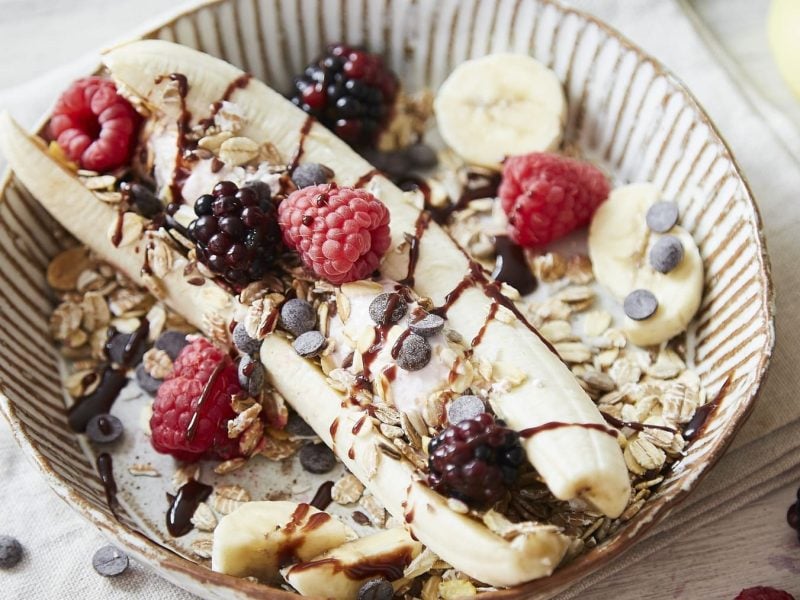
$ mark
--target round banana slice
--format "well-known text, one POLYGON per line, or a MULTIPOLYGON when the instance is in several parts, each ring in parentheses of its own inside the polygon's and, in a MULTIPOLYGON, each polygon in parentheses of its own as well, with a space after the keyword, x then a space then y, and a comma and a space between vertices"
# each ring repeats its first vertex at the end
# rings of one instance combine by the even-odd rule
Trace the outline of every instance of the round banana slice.
POLYGON ((566 115, 566 99, 560 82, 554 72, 528 55, 500 53, 464 62, 453 71, 438 91, 434 106, 438 127, 445 142, 467 162, 498 170, 503 159, 508 156, 556 149, 561 141, 566 115))
POLYGON ((221 519, 214 531, 212 554, 212 570, 239 577, 252 576, 265 583, 280 583, 279 568, 288 561, 306 561, 324 552, 358 538, 355 532, 332 516, 308 505, 282 501, 258 501, 246 503, 221 519))
POLYGON ((625 317, 624 331, 632 342, 641 346, 653 345, 666 341, 685 330, 700 305, 703 285, 703 263, 697 246, 690 233, 677 225, 662 233, 657 233, 648 227, 646 219, 648 209, 659 200, 660 192, 654 185, 646 183, 628 185, 615 189, 594 215, 589 232, 589 251, 596 279, 622 302, 634 290, 647 290, 655 296, 658 305, 652 315, 640 321, 625 317), (674 268, 663 274, 651 266, 649 257, 652 247, 665 236, 673 236, 679 240, 683 250, 683 256, 674 268))

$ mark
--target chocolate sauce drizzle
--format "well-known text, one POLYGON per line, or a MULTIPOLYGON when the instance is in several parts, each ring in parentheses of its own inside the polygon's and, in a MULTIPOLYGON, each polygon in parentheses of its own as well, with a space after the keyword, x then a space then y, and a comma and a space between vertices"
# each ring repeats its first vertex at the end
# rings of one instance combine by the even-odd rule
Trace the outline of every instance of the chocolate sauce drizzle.
POLYGON ((208 401, 213 387, 224 368, 228 366, 228 362, 225 358, 217 364, 208 379, 205 383, 199 399, 195 407, 191 418, 188 424, 185 434, 186 440, 193 441, 199 422, 200 414, 204 406, 208 401))
POLYGON ((193 479, 191 479, 180 488, 175 496, 168 495, 170 505, 166 515, 166 524, 168 532, 174 537, 180 537, 190 532, 194 528, 191 519, 200 504, 209 497, 214 488, 193 479))
POLYGON ((427 211, 421 211, 415 223, 415 231, 413 236, 407 236, 406 240, 409 244, 409 257, 406 277, 399 282, 402 285, 413 287, 415 282, 414 276, 419 257, 420 244, 423 235, 426 230, 431 219, 431 213, 427 211))
POLYGON ((688 441, 694 441, 704 430, 713 414, 715 413, 721 402, 727 394, 734 378, 731 372, 726 378, 719 391, 713 400, 697 408, 694 415, 685 428, 683 434, 684 438, 688 441))
POLYGON ((357 179, 353 186, 355 188, 360 188, 367 184, 374 177, 380 173, 380 171, 376 169, 372 169, 357 179))
POLYGON ((304 152, 304 147, 305 141, 315 121, 314 116, 308 115, 300 131, 300 137, 298 147, 289 165, 289 173, 293 172, 298 166, 304 152))
POLYGON ((607 423, 618 429, 626 427, 633 430, 641 432, 650 429, 656 429, 672 433, 677 433, 677 431, 673 428, 666 426, 628 421, 621 420, 607 413, 600 411, 602 416, 607 423))
POLYGON ((491 276, 497 281, 504 282, 512 286, 523 296, 533 292, 537 288, 538 282, 531 269, 526 259, 522 248, 505 235, 499 235, 494 237, 494 243, 497 255, 495 267, 491 276))
POLYGON ((324 481, 319 487, 310 503, 310 505, 320 510, 324 510, 332 503, 332 493, 331 493, 334 482, 332 481, 324 481))
POLYGON ((309 569, 317 568, 321 566, 329 566, 334 573, 341 572, 350 579, 358 581, 372 578, 381 577, 391 582, 401 578, 405 569, 413 559, 410 548, 404 548, 376 556, 362 559, 360 563, 350 564, 344 564, 337 558, 326 558, 299 564, 291 568, 291 572, 297 573, 309 569))
POLYGON ((490 306, 488 314, 482 326, 476 335, 471 342, 471 348, 475 348, 480 344, 489 324, 495 317, 499 308, 499 304, 495 300, 490 306))
POLYGON ((111 456, 107 453, 101 453, 96 460, 96 467, 102 483, 104 490, 107 504, 113 516, 118 519, 116 512, 116 506, 118 505, 117 494, 117 487, 113 472, 113 461, 111 456))
MULTIPOLYGON (((178 204, 182 203, 182 191, 183 185, 189 174, 189 170, 185 166, 184 155, 187 145, 187 135, 190 130, 191 113, 187 108, 186 103, 186 99, 189 89, 188 81, 185 75, 178 73, 172 73, 167 77, 172 81, 176 81, 180 100, 180 115, 178 119, 177 126, 178 135, 176 157, 172 180, 170 187, 172 201, 178 204)), ((160 82, 163 77, 157 77, 156 83, 160 82)))
POLYGON ((574 427, 599 431, 617 439, 618 432, 614 429, 605 425, 594 423, 572 423, 556 421, 551 421, 538 426, 527 428, 519 431, 520 437, 526 439, 540 433, 569 427, 574 427))
POLYGON ((224 92, 220 100, 216 101, 211 105, 211 109, 209 117, 200 120, 199 123, 202 127, 207 128, 214 124, 214 119, 221 109, 224 101, 229 101, 236 90, 246 88, 252 78, 252 75, 248 73, 243 73, 243 74, 230 83, 224 92))
MULTIPOLYGON (((108 413, 121 391, 127 383, 127 377, 126 372, 134 366, 132 362, 135 357, 140 355, 141 347, 146 342, 149 331, 149 321, 143 318, 139 326, 129 339, 122 353, 122 361, 118 367, 114 368, 109 364, 104 366, 101 377, 101 381, 96 390, 82 399, 68 410, 68 423, 73 430, 80 433, 84 432, 90 419, 97 415, 108 413)), ((109 332, 105 349, 105 353, 108 360, 111 339, 117 332, 112 328, 109 332)))
POLYGON ((421 178, 414 175, 408 175, 396 180, 396 185, 405 191, 418 190, 424 197, 426 210, 431 213, 433 220, 440 225, 444 225, 449 222, 453 214, 462 210, 468 206, 470 202, 478 199, 496 197, 501 177, 499 173, 486 174, 469 171, 467 175, 467 185, 455 202, 450 202, 443 206, 431 206, 431 190, 427 183, 421 178))

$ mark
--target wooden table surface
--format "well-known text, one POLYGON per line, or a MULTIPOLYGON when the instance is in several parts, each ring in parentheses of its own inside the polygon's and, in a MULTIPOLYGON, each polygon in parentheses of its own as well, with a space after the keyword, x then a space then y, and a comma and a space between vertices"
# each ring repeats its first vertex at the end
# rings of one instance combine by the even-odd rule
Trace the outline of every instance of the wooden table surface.
MULTIPOLYGON (((732 599, 742 588, 757 585, 770 585, 790 591, 800 600, 800 547, 795 533, 786 526, 785 513, 796 492, 796 482, 742 508, 722 519, 710 521, 679 542, 669 546, 629 568, 608 578, 583 597, 598 599, 732 599)), ((173 4, 162 0, 43 0, 0 0, 0 35, 4 55, 0 65, 0 90, 23 83, 118 37, 120 32, 139 26, 173 4)), ((756 73, 767 97, 794 119, 799 117, 800 108, 767 66, 770 59, 762 33, 766 0, 696 0, 690 4, 742 73, 756 73)), ((0 426, 0 436, 9 435, 5 427, 0 426)), ((53 494, 52 503, 61 503, 53 494)), ((115 597, 131 597, 126 593, 115 597)))

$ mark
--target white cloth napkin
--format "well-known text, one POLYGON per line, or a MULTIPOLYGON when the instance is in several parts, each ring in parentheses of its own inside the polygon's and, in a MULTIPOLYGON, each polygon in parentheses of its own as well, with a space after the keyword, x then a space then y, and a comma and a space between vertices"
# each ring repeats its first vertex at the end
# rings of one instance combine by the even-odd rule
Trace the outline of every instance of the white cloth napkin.
MULTIPOLYGON (((701 486, 653 533, 609 567, 580 582, 560 598, 584 597, 592 584, 666 546, 703 522, 718 518, 793 480, 800 480, 800 404, 794 398, 800 386, 800 372, 795 365, 800 345, 800 275, 796 269, 797 247, 796 238, 800 217, 797 192, 800 188, 800 164, 792 150, 798 147, 798 131, 760 98, 757 90, 742 90, 742 79, 734 82, 694 28, 680 0, 574 0, 569 3, 599 16, 658 58, 688 85, 723 133, 748 177, 764 218, 777 293, 779 339, 769 376, 756 410, 730 450, 701 486)), ((16 599, 125 599, 136 598, 185 599, 193 597, 136 565, 123 578, 102 579, 91 570, 91 554, 105 541, 92 527, 56 498, 16 447, 7 428, 0 426, 0 515, 0 532, 17 536, 28 550, 24 562, 12 571, 0 573, 1 596, 16 599)), ((31 127, 46 108, 54 92, 95 62, 92 56, 22 86, 0 92, 0 105, 31 127)), ((637 598, 635 591, 617 590, 613 596, 622 600, 637 598)))

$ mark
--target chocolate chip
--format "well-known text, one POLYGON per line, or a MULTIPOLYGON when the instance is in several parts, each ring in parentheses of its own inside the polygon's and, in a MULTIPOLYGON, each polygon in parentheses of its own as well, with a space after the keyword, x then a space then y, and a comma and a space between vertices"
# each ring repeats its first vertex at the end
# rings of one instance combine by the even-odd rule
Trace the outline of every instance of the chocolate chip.
POLYGON ((92 563, 94 568, 97 573, 105 577, 114 577, 123 573, 129 567, 129 560, 126 554, 112 545, 107 545, 97 550, 92 559, 92 563))
POLYGON ((402 341, 397 360, 398 366, 407 371, 415 371, 421 369, 427 365, 431 357, 431 348, 426 339, 419 335, 412 333, 402 341))
POLYGON ((677 223, 679 216, 679 211, 676 203, 667 201, 660 201, 651 205, 646 214, 646 223, 651 230, 660 233, 664 233, 668 231, 677 223))
POLYGON ((135 212, 146 218, 151 219, 163 211, 164 207, 162 203, 154 193, 150 189, 143 185, 138 183, 123 182, 120 186, 120 191, 127 194, 133 208, 135 212))
POLYGON ((649 262, 654 269, 662 273, 668 273, 678 266, 683 258, 684 254, 684 249, 679 239, 675 236, 667 235, 658 240, 652 247, 649 254, 649 262))
POLYGON ((797 530, 800 535, 800 502, 796 502, 790 506, 787 512, 787 522, 791 528, 797 530))
POLYGON ((290 413, 285 429, 286 432, 293 436, 300 437, 312 437, 317 435, 312 428, 296 413, 290 413))
POLYGON ((625 298, 623 306, 625 314, 633 320, 644 320, 652 316, 658 308, 658 303, 656 298, 649 290, 643 289, 637 289, 632 292, 625 298))
POLYGON ((18 540, 10 536, 4 535, 0 535, 0 569, 8 569, 13 567, 21 561, 23 553, 22 547, 18 540))
POLYGON ((413 333, 425 337, 431 337, 441 332, 444 327, 445 321, 443 318, 435 314, 425 314, 421 319, 417 320, 412 319, 409 324, 409 327, 413 333))
POLYGON ((244 355, 239 362, 238 373, 239 382, 242 388, 246 390, 251 396, 258 396, 263 388, 265 375, 264 368, 260 361, 248 355, 244 355))
POLYGON ((246 331, 244 324, 240 322, 235 327, 232 333, 232 340, 237 349, 246 354, 253 354, 259 351, 261 345, 261 341, 251 338, 246 331))
POLYGON ((357 600, 391 600, 394 595, 394 590, 392 584, 385 579, 381 578, 367 580, 360 588, 357 595, 357 600))
POLYGON ((109 414, 100 414, 91 418, 87 424, 85 432, 89 439, 93 442, 100 444, 107 444, 115 441, 121 437, 123 432, 123 426, 120 420, 116 417, 109 414))
MULTIPOLYGON (((133 334, 129 334, 117 332, 113 334, 106 347, 109 360, 113 363, 119 365, 125 362, 125 349, 133 334)), ((147 344, 138 344, 136 348, 137 353, 131 356, 129 361, 126 364, 131 366, 140 363, 144 354, 147 349, 147 344)))
POLYGON ((333 452, 325 444, 307 444, 300 449, 299 454, 300 463, 305 470, 311 473, 318 474, 322 474, 330 472, 335 466, 337 461, 333 452))
POLYGON ((455 424, 467 419, 473 418, 487 411, 486 410, 483 400, 476 396, 472 395, 463 395, 451 401, 446 410, 447 416, 449 424, 455 424))
POLYGON ((174 361, 185 346, 189 344, 185 333, 179 331, 169 330, 161 334, 155 342, 155 348, 163 351, 174 361))
POLYGON ((381 325, 399 322, 407 312, 407 304, 404 298, 397 293, 393 292, 384 292, 375 297, 369 305, 369 313, 370 317, 376 324, 381 325))
POLYGON ((146 372, 143 364, 139 364, 135 370, 135 374, 137 382, 141 389, 149 394, 154 396, 158 391, 159 388, 163 381, 155 378, 146 372))
POLYGON ((435 150, 430 146, 420 142, 407 147, 406 152, 413 166, 422 169, 435 167, 438 163, 438 157, 435 150))
POLYGON ((301 356, 308 358, 318 356, 326 346, 326 339, 319 331, 309 331, 297 337, 293 343, 294 350, 301 356))
POLYGON ((283 305, 280 312, 281 322, 284 328, 293 335, 297 337, 313 329, 316 323, 316 312, 311 304, 304 300, 295 298, 287 301, 283 305))
POLYGON ((298 188, 303 188, 326 183, 333 178, 334 173, 330 168, 318 163, 303 163, 296 167, 290 176, 292 180, 298 188))

